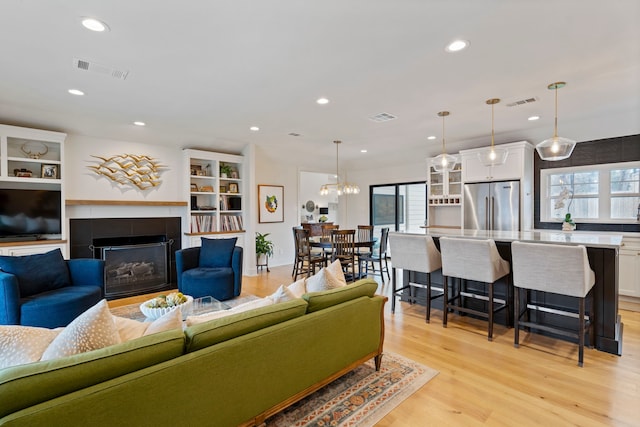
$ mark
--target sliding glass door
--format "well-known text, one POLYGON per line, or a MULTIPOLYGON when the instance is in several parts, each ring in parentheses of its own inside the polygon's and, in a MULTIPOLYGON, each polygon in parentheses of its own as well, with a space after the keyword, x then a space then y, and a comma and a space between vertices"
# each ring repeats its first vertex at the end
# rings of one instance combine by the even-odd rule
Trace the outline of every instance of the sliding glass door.
POLYGON ((425 182, 414 182, 397 184, 370 186, 370 224, 374 225, 375 235, 379 235, 382 228, 387 227, 392 231, 424 232, 420 227, 424 225, 427 218, 427 188, 425 182))

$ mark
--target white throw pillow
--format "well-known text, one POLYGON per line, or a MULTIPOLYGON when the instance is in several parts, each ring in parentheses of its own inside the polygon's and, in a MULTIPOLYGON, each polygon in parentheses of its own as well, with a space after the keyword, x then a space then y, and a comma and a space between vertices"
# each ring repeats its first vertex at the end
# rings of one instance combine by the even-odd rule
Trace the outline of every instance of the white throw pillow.
POLYGON ((296 298, 301 298, 306 292, 307 294, 306 285, 306 278, 303 278, 289 285, 287 288, 294 296, 296 298))
POLYGON ((50 360, 73 355, 110 346, 121 342, 115 323, 107 305, 107 301, 103 299, 98 303, 73 320, 50 344, 43 354, 41 360, 50 360))
POLYGON ((182 316, 180 308, 167 313, 152 322, 143 322, 131 319, 115 316, 113 318, 122 343, 144 336, 169 330, 182 328, 182 316))
POLYGON ((259 299, 242 304, 239 305, 228 310, 222 310, 210 313, 206 313, 201 315, 192 316, 188 316, 186 320, 187 326, 203 323, 215 319, 225 317, 242 312, 257 308, 268 306, 274 304, 274 300, 270 297, 264 297, 266 298, 259 299))
POLYGON ((338 260, 326 268, 323 268, 313 276, 309 277, 306 282, 306 288, 307 292, 316 292, 339 288, 347 285, 340 267, 340 271, 342 278, 342 280, 331 272, 335 270, 334 264, 337 262, 339 264, 338 260), (331 270, 328 268, 331 267, 331 270))
POLYGON ((339 260, 338 259, 325 268, 333 277, 338 283, 333 282, 331 289, 338 287, 346 286, 347 282, 343 271, 342 266, 339 260))
POLYGON ((297 298, 290 289, 289 289, 283 285, 279 285, 281 286, 269 297, 276 303, 283 302, 291 300, 297 298))
POLYGON ((143 335, 145 336, 157 333, 175 329, 182 329, 182 313, 180 308, 177 308, 153 321, 146 330, 143 335))
POLYGON ((2 368, 35 362, 40 360, 44 352, 50 344, 58 335, 63 328, 52 329, 14 325, 2 325, 0 328, 0 368, 2 368))

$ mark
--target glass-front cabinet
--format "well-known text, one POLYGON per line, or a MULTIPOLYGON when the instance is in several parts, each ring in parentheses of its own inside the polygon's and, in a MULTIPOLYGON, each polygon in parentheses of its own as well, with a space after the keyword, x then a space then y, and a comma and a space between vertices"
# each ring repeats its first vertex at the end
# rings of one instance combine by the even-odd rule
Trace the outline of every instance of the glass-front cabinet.
POLYGON ((460 205, 462 192, 462 168, 460 163, 457 163, 452 171, 437 172, 431 165, 431 159, 427 159, 428 170, 429 202, 429 206, 450 205, 460 205))

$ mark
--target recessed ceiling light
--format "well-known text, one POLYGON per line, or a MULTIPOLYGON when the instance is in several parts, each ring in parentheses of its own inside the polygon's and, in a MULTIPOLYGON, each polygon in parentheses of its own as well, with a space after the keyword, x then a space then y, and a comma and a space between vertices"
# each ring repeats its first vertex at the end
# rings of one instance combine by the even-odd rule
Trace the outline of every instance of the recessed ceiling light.
POLYGON ((252 131, 258 131, 261 129, 257 126, 251 126, 249 129, 252 131))
POLYGON ((539 119, 541 118, 538 116, 533 115, 535 116, 531 116, 527 119, 530 121, 540 120, 539 119))
POLYGON ((137 126, 145 126, 146 124, 145 122, 139 121, 134 121, 133 124, 137 126))
POLYGON ((460 51, 468 47, 470 43, 466 40, 455 40, 449 44, 445 49, 446 52, 450 52, 451 53, 460 51))
POLYGON ((365 149, 363 149, 359 151, 362 153, 367 153, 367 150, 365 149))
POLYGON ((110 30, 109 29, 109 28, 105 23, 94 18, 83 18, 81 22, 84 27, 92 31, 98 32, 102 32, 110 30))
POLYGON ((431 135, 433 136, 428 136, 427 139, 430 140, 435 140, 436 138, 436 136, 435 136, 431 135))
POLYGON ((80 96, 84 95, 84 92, 80 90, 76 89, 70 89, 67 91, 71 94, 75 95, 80 96))
POLYGON ((317 98, 316 102, 321 105, 324 105, 329 103, 329 100, 326 98, 323 97, 318 99, 317 98))

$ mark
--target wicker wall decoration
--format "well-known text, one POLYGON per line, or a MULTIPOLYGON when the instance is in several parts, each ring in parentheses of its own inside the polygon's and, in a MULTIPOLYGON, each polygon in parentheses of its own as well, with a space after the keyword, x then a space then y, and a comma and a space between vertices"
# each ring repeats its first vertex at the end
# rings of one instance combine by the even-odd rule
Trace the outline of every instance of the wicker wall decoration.
POLYGON ((105 177, 118 184, 132 186, 144 191, 159 186, 161 183, 160 176, 167 167, 162 165, 155 159, 147 155, 119 154, 107 158, 93 155, 91 156, 101 161, 95 161, 96 165, 91 165, 87 167, 97 174, 105 177))

